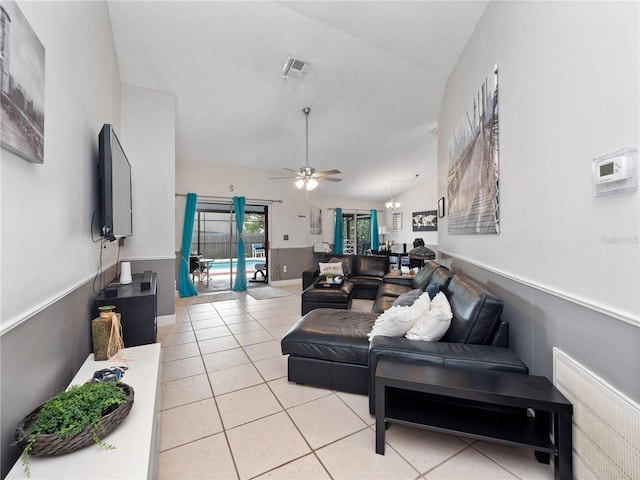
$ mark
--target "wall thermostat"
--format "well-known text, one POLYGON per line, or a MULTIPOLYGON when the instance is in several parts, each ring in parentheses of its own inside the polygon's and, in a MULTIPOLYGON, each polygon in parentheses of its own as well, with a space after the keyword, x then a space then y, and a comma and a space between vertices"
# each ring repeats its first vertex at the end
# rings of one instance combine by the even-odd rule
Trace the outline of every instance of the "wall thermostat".
POLYGON ((594 159, 592 164, 593 192, 594 196, 598 196, 615 194, 633 191, 637 189, 637 149, 626 148, 598 158, 594 159))
POLYGON ((605 183, 623 180, 629 178, 632 172, 631 165, 632 158, 628 155, 622 155, 617 157, 602 159, 598 159, 596 166, 596 183, 605 183))

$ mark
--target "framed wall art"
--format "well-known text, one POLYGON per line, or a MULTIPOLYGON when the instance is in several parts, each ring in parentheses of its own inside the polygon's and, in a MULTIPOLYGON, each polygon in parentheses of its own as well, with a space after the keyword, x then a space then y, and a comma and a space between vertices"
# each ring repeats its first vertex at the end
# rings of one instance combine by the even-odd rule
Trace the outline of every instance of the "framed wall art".
POLYGON ((441 197, 439 201, 438 202, 438 218, 443 218, 445 215, 445 197, 441 197))
POLYGON ((310 205, 310 234, 322 234, 322 211, 318 206, 310 205))
POLYGON ((44 101, 45 49, 28 22, 15 2, 2 0, 0 5, 0 84, 1 106, 2 110, 0 130, 0 146, 33 163, 44 163, 44 101))
POLYGON ((499 234, 499 202, 498 187, 499 183, 498 134, 498 69, 497 64, 486 78, 465 114, 462 120, 450 139, 448 149, 447 197, 448 201, 448 234, 499 234))
POLYGON ((392 213, 392 229, 393 231, 397 231, 402 230, 402 212, 392 213))
POLYGON ((428 210, 430 211, 413 212, 412 217, 412 228, 414 232, 433 231, 437 231, 437 210, 428 210))

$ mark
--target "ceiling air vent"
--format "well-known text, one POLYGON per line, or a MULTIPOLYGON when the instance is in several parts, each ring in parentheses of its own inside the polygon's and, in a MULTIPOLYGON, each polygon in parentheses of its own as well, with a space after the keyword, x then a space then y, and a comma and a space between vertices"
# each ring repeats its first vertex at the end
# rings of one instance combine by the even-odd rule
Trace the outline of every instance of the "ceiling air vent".
POLYGON ((309 67, 308 63, 301 60, 289 57, 283 67, 281 77, 289 79, 299 79, 307 71, 309 67))

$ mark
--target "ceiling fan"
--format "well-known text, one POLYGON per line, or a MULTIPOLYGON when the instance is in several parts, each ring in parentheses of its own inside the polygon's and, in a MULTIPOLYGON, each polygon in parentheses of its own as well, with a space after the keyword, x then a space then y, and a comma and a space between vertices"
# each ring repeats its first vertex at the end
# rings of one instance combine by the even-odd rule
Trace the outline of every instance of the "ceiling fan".
POLYGON ((268 179, 296 178, 295 184, 298 189, 305 187, 307 191, 315 189, 318 185, 318 181, 327 181, 338 182, 343 179, 330 176, 342 173, 336 169, 318 172, 313 167, 309 166, 309 145, 308 122, 308 117, 311 110, 310 107, 304 107, 303 111, 305 115, 306 127, 306 164, 298 170, 287 168, 282 168, 285 170, 294 173, 296 176, 278 177, 272 177, 268 179))

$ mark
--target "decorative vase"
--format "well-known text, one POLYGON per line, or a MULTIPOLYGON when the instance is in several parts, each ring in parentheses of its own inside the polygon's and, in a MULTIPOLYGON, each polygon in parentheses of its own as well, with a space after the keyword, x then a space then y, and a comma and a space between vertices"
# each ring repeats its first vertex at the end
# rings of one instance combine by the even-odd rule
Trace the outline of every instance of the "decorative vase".
POLYGON ((99 306, 100 316, 92 320, 92 332, 94 360, 99 361, 108 360, 115 352, 109 352, 110 339, 113 344, 114 326, 114 322, 117 322, 117 334, 120 335, 120 326, 121 314, 114 312, 115 306, 99 306))

